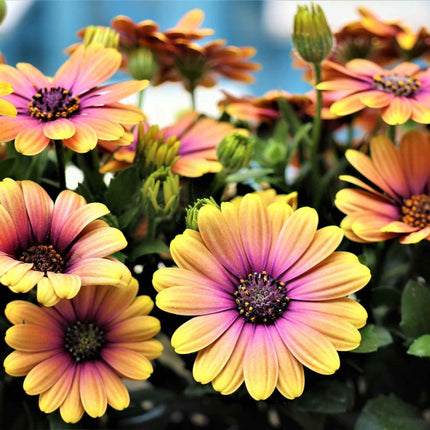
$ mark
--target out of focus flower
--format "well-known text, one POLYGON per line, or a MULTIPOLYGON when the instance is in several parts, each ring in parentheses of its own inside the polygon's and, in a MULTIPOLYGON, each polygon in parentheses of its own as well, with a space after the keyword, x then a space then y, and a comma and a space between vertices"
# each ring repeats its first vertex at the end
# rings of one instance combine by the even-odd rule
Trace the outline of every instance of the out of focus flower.
POLYGON ((299 5, 294 18, 294 29, 292 35, 293 44, 295 49, 303 60, 312 63, 320 63, 329 56, 333 46, 333 35, 330 28, 327 23, 324 13, 320 6, 312 4, 310 8, 299 5))
MULTIPOLYGON (((193 111, 182 116, 174 125, 164 128, 159 131, 160 136, 163 135, 165 140, 174 137, 181 142, 177 153, 180 157, 172 166, 172 172, 187 177, 198 177, 208 173, 213 173, 221 170, 222 166, 217 160, 216 149, 221 140, 228 134, 236 129, 228 122, 219 122, 211 118, 205 117, 193 111)), ((132 164, 135 156, 137 137, 137 131, 134 131, 135 139, 131 145, 122 147, 113 153, 113 159, 107 162, 102 168, 101 172, 116 171, 126 167, 132 164)), ((114 147, 103 141, 103 148, 113 152, 114 147)))
POLYGON ((334 252, 344 236, 338 227, 332 226, 317 230, 318 216, 315 210, 308 207, 293 211, 289 205, 280 202, 267 206, 259 196, 248 194, 242 200, 238 209, 231 203, 221 203, 221 210, 207 204, 200 209, 198 219, 199 232, 187 230, 173 240, 170 247, 172 256, 178 267, 160 269, 154 274, 153 283, 158 293, 155 303, 163 310, 180 315, 195 316, 177 329, 170 340, 178 354, 199 352, 193 367, 193 378, 204 384, 212 382, 214 389, 224 394, 234 393, 244 382, 249 393, 256 400, 267 399, 276 387, 284 397, 292 399, 301 395, 304 388, 303 365, 320 374, 332 374, 340 367, 338 352, 357 348, 361 339, 358 329, 366 323, 367 314, 363 307, 346 296, 362 288, 370 279, 369 269, 360 264, 356 256, 346 252, 334 252))
POLYGON ((101 43, 104 47, 117 49, 119 44, 119 34, 113 30, 108 27, 98 26, 90 26, 85 29, 83 37, 83 43, 86 47, 92 43, 101 43))
POLYGON ((0 80, 7 80, 14 88, 14 92, 4 98, 16 106, 18 114, 15 118, 0 118, 0 142, 15 139, 15 146, 18 151, 26 155, 35 155, 44 150, 51 140, 62 140, 65 146, 76 152, 87 152, 96 146, 98 139, 113 141, 122 137, 125 133, 124 125, 138 124, 144 118, 143 113, 137 108, 119 103, 118 101, 145 88, 149 81, 130 81, 104 86, 98 86, 113 76, 120 66, 121 56, 117 50, 110 48, 104 48, 101 44, 95 43, 86 47, 80 46, 57 72, 52 79, 45 77, 38 69, 27 63, 18 63, 16 69, 7 65, 0 65, 0 80))
MULTIPOLYGON (((274 189, 270 188, 268 189, 254 192, 253 194, 258 195, 262 200, 266 206, 268 206, 273 203, 279 202, 280 203, 285 203, 289 205, 293 210, 297 210, 298 200, 298 193, 295 191, 288 194, 278 194, 274 189)), ((237 196, 230 201, 236 206, 238 210, 243 197, 244 196, 237 196)))
POLYGON ((349 239, 358 242, 374 242, 387 240, 399 236, 399 241, 404 244, 416 243, 424 239, 430 240, 430 171, 429 167, 430 153, 430 140, 427 133, 415 131, 410 131, 402 137, 398 150, 386 136, 381 135, 372 139, 370 145, 370 158, 357 150, 347 150, 346 155, 349 162, 367 179, 371 182, 372 187, 352 176, 341 176, 340 179, 360 187, 362 189, 344 189, 337 193, 335 203, 338 208, 347 215, 340 224, 349 239))
POLYGON ((227 171, 232 172, 236 171, 242 168, 247 167, 253 155, 255 140, 251 137, 247 131, 235 131, 223 138, 217 148, 217 156, 219 161, 227 171))
MULTIPOLYGON (((17 115, 17 111, 14 105, 7 101, 2 99, 0 99, 0 116, 14 117, 17 115)), ((0 97, 11 94, 13 91, 13 89, 11 85, 5 82, 0 82, 0 97)))
POLYGON ((381 109, 381 116, 386 123, 391 125, 402 124, 411 119, 420 123, 430 123, 430 69, 421 72, 418 65, 411 63, 402 63, 391 70, 385 70, 375 63, 365 60, 356 59, 349 62, 344 66, 331 62, 330 67, 341 74, 339 78, 319 83, 317 88, 321 90, 332 91, 332 97, 337 100, 331 106, 330 111, 337 115, 348 115, 361 110, 366 107, 381 109))
POLYGON ((159 58, 160 64, 160 69, 157 84, 168 81, 183 81, 187 89, 192 90, 199 86, 211 87, 215 85, 219 77, 223 77, 245 83, 250 83, 255 82, 251 72, 259 70, 261 66, 257 63, 247 61, 256 54, 256 50, 251 47, 245 47, 225 46, 226 40, 216 40, 209 42, 202 46, 182 39, 174 42, 174 53, 168 52, 160 54, 159 58))
POLYGON ((103 416, 108 404, 114 409, 122 410, 129 406, 130 398, 126 387, 121 379, 142 380, 148 379, 153 370, 150 360, 159 357, 162 351, 162 345, 152 337, 160 331, 160 322, 149 314, 154 304, 148 296, 136 296, 138 289, 137 281, 132 278, 126 288, 120 289, 110 286, 94 286, 84 289, 72 300, 62 300, 53 308, 40 307, 26 301, 14 301, 8 304, 5 312, 8 319, 14 325, 6 331, 6 343, 16 350, 7 356, 4 362, 6 373, 12 376, 25 376, 23 387, 28 395, 39 395, 39 408, 47 414, 59 409, 63 421, 74 423, 80 420, 85 412, 93 418, 103 416))
POLYGON ((127 243, 120 230, 110 227, 104 222, 97 219, 109 213, 107 207, 100 203, 87 203, 83 197, 69 190, 61 192, 54 203, 42 187, 31 181, 17 181, 7 178, 0 182, 0 224, 1 234, 0 257, 0 282, 16 293, 26 293, 37 285, 37 300, 46 306, 52 306, 63 298, 73 298, 83 286, 89 286, 103 283, 123 287, 128 284, 128 279, 131 275, 127 267, 118 261, 108 256, 126 247, 127 243))
POLYGON ((398 45, 400 49, 401 55, 404 60, 409 61, 416 59, 422 56, 428 60, 430 55, 430 34, 426 28, 421 28, 415 33, 408 29, 406 29, 402 32, 396 35, 396 40, 398 45))
POLYGON ((214 30, 206 28, 200 28, 201 25, 204 19, 204 12, 199 9, 192 9, 183 16, 174 27, 170 29, 163 32, 163 35, 167 37, 170 42, 173 43, 178 40, 184 40, 189 41, 198 40, 203 38, 214 34, 214 30))
POLYGON ((219 206, 213 198, 213 197, 198 199, 193 205, 189 206, 186 210, 186 229, 192 229, 198 231, 198 214, 201 208, 207 204, 212 205, 219 209, 219 206))

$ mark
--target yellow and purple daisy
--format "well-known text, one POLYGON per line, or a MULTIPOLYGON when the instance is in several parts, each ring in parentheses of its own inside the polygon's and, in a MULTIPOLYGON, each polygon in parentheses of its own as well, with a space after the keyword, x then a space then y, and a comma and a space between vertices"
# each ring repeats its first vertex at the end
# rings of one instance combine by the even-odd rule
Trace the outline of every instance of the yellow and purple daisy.
POLYGON ((402 124, 411 119, 417 122, 426 124, 430 123, 430 69, 421 70, 419 65, 405 62, 398 65, 391 70, 384 69, 375 63, 362 59, 355 59, 348 62, 345 66, 332 62, 327 61, 326 65, 337 72, 337 77, 318 84, 317 89, 329 91, 336 101, 331 106, 330 111, 334 114, 342 116, 352 114, 367 107, 381 109, 381 116, 385 123, 392 125, 402 124))
POLYGON ((101 44, 95 43, 86 47, 80 46, 60 68, 52 79, 45 76, 30 63, 18 63, 16 68, 6 65, 0 65, 0 80, 8 81, 13 86, 13 93, 4 98, 16 106, 18 114, 15 118, 0 118, 0 142, 15 140, 15 146, 18 151, 26 155, 35 155, 44 150, 51 140, 61 140, 67 147, 76 152, 87 152, 96 146, 98 139, 113 141, 122 137, 125 132, 123 125, 133 125, 143 120, 143 113, 137 108, 119 103, 120 100, 147 87, 147 81, 130 81, 104 86, 98 86, 112 77, 121 65, 121 54, 113 48, 104 48, 101 44))
POLYGON ((122 287, 127 285, 131 276, 127 267, 115 259, 108 256, 126 247, 126 239, 120 230, 110 227, 99 218, 109 213, 108 207, 100 203, 87 203, 83 197, 69 190, 61 191, 54 203, 42 187, 31 181, 17 181, 7 178, 0 182, 0 282, 16 293, 26 293, 37 285, 37 300, 47 306, 52 306, 62 298, 72 298, 77 294, 82 286, 106 284, 122 287))
MULTIPOLYGON (((14 105, 7 101, 2 99, 0 99, 0 116, 14 117, 17 115, 17 111, 14 105)), ((11 94, 13 91, 13 89, 11 85, 5 82, 0 82, 0 97, 11 94)))
POLYGON ((108 404, 115 409, 122 410, 128 407, 130 400, 128 391, 121 378, 136 380, 146 380, 154 370, 149 360, 159 357, 162 351, 162 344, 153 338, 160 330, 160 322, 149 314, 154 304, 148 296, 137 296, 138 282, 132 278, 127 288, 120 289, 110 286, 92 286, 81 290, 77 296, 71 300, 64 299, 52 308, 40 307, 27 301, 14 301, 8 304, 5 311, 7 317, 13 326, 6 331, 6 343, 15 350, 4 361, 5 372, 12 376, 26 376, 23 384, 25 392, 30 395, 39 395, 39 408, 48 414, 59 408, 61 416, 65 422, 78 422, 85 412, 92 417, 101 417, 105 412, 108 404))
POLYGON ((403 136, 398 150, 386 136, 381 135, 372 139, 370 143, 370 157, 356 150, 347 150, 346 155, 349 162, 367 179, 373 184, 369 185, 357 178, 348 175, 340 176, 341 180, 357 185, 362 189, 343 189, 337 193, 335 203, 338 208, 347 215, 342 221, 341 226, 349 239, 358 242, 374 242, 387 240, 399 236, 399 241, 404 244, 416 243, 424 239, 430 240, 430 142, 428 133, 416 131, 410 131, 403 136))
POLYGON ((263 400, 270 396, 276 387, 285 397, 292 399, 301 395, 304 388, 304 366, 322 374, 332 374, 340 367, 338 351, 352 350, 360 344, 361 338, 358 328, 364 326, 367 316, 365 309, 355 301, 346 297, 365 286, 370 278, 369 269, 361 264, 355 255, 347 252, 334 252, 343 238, 342 230, 334 225, 317 230, 318 216, 314 209, 307 207, 294 211, 286 202, 277 202, 267 206, 257 194, 247 194, 241 201, 238 209, 233 203, 222 203, 220 210, 210 204, 201 208, 198 215, 199 232, 188 229, 171 242, 171 254, 178 267, 160 269, 154 274, 153 284, 158 293, 156 303, 161 309, 175 314, 195 316, 176 330, 170 341, 178 354, 186 354, 199 351, 193 369, 194 378, 203 384, 212 382, 214 389, 224 394, 234 393, 244 381, 249 394, 256 400, 263 400))

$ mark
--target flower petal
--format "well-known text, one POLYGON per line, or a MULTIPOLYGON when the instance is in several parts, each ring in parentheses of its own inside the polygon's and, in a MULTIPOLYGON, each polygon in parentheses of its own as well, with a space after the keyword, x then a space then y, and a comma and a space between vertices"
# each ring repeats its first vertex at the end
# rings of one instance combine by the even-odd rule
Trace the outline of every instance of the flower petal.
POLYGON ((430 237, 430 226, 428 226, 418 231, 410 233, 404 236, 399 239, 400 243, 405 244, 412 244, 417 243, 424 239, 429 239, 430 237))
POLYGON ((35 124, 34 128, 27 128, 19 131, 15 138, 15 147, 17 151, 25 155, 31 156, 32 155, 36 155, 43 151, 49 144, 50 140, 46 135, 45 137, 43 126, 35 124))
POLYGON ((160 322, 157 318, 150 316, 136 316, 138 317, 131 318, 115 324, 108 329, 105 335, 105 339, 110 342, 136 342, 145 340, 154 336, 160 331, 160 322))
POLYGON ((18 237, 13 219, 10 214, 3 205, 0 205, 0 235, 1 239, 0 246, 0 250, 8 254, 13 255, 19 246, 19 242, 18 237))
POLYGON ((60 140, 67 139, 73 136, 76 130, 73 122, 68 119, 64 118, 60 118, 50 121, 46 122, 43 126, 43 131, 46 137, 53 140, 60 140))
POLYGON ((95 148, 97 144, 97 135, 95 131, 88 125, 82 122, 74 121, 72 117, 71 121, 75 129, 74 133, 71 137, 67 138, 63 138, 63 144, 70 149, 75 152, 80 153, 85 153, 95 148))
POLYGON ((360 94, 360 101, 367 106, 371 108, 381 108, 389 105, 392 100, 395 96, 391 93, 375 90, 365 91, 360 94))
POLYGON ((383 109, 381 113, 382 119, 388 124, 392 125, 403 124, 411 118, 412 112, 412 107, 409 101, 406 97, 395 97, 392 101, 389 106, 383 109))
POLYGON ((51 280, 47 277, 43 277, 39 282, 37 288, 37 299, 39 303, 45 306, 49 307, 53 306, 59 302, 60 298, 55 294, 54 286, 51 280))
POLYGON ((330 112, 336 115, 342 116, 351 114, 363 109, 366 105, 361 101, 360 97, 361 97, 360 93, 356 93, 346 97, 333 103, 330 107, 330 112))
POLYGON ((50 351, 33 352, 35 351, 30 352, 14 351, 6 357, 3 364, 5 369, 6 373, 12 376, 23 376, 27 375, 30 370, 39 363, 44 361, 56 354, 57 354, 58 350, 48 350, 50 351))
POLYGON ((67 423, 75 423, 80 420, 84 413, 84 409, 82 405, 80 394, 80 374, 81 370, 80 366, 76 366, 75 373, 71 387, 63 403, 60 407, 60 413, 63 420, 67 423))
POLYGON ((66 273, 56 273, 48 271, 47 274, 48 279, 52 282, 55 294, 61 299, 65 298, 70 299, 76 296, 79 291, 81 287, 81 280, 79 276, 66 273))
POLYGON ((81 401, 85 411, 93 418, 100 417, 105 413, 107 406, 107 397, 102 378, 101 377, 95 365, 92 361, 86 361, 80 365, 80 371, 81 369, 79 384, 81 401))
POLYGON ((13 348, 23 352, 37 352, 61 348, 63 343, 64 343, 63 334, 59 334, 56 330, 52 330, 48 328, 31 324, 19 324, 11 327, 6 331, 5 342, 13 348))

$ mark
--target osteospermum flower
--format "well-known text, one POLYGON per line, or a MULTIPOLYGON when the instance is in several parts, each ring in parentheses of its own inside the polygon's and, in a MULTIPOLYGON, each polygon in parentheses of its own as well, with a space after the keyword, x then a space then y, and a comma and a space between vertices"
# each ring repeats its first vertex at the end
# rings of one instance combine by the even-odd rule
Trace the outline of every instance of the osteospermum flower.
MULTIPOLYGON (((2 99, 0 99, 0 116, 15 117, 17 113, 17 111, 14 105, 7 101, 2 99)), ((0 97, 13 93, 13 89, 11 85, 5 82, 0 82, 0 97)))
MULTIPOLYGON (((298 201, 298 192, 292 192, 288 194, 277 194, 276 190, 270 188, 265 190, 257 191, 254 194, 258 195, 262 199, 264 203, 268 206, 273 203, 278 202, 282 202, 286 203, 291 206, 293 210, 297 209, 298 201)), ((230 201, 239 209, 243 196, 237 196, 230 201)))
MULTIPOLYGON (((172 172, 185 177, 198 177, 210 172, 216 172, 220 170, 222 166, 217 160, 216 148, 223 138, 235 130, 234 126, 226 122, 219 122, 213 119, 200 115, 196 112, 192 111, 180 117, 176 123, 160 130, 159 135, 164 135, 165 139, 175 136, 181 142, 177 153, 179 158, 172 167, 172 172)), ((113 153, 113 159, 108 161, 101 169, 102 172, 117 171, 130 166, 133 162, 135 154, 137 139, 137 128, 134 131, 134 140, 131 145, 122 147, 113 153)), ((102 142, 102 147, 107 150, 113 152, 115 147, 107 142, 102 142)), ((149 127, 145 125, 146 130, 149 127)))
POLYGON ((420 123, 430 123, 430 69, 421 72, 418 65, 411 63, 402 63, 391 70, 385 70, 375 63, 357 58, 347 63, 345 67, 332 62, 326 62, 340 74, 339 78, 319 83, 317 89, 332 91, 336 100, 331 106, 330 111, 334 114, 343 116, 357 112, 366 107, 381 109, 381 115, 384 121, 391 125, 402 124, 411 119, 420 123))
POLYGON ((103 221, 96 219, 109 213, 108 207, 100 203, 87 203, 83 197, 69 190, 61 191, 54 203, 42 187, 31 181, 17 181, 7 178, 0 182, 0 282, 16 293, 26 293, 37 285, 37 300, 47 306, 52 306, 62 298, 73 298, 83 286, 105 283, 122 287, 127 285, 131 275, 127 267, 115 259, 106 257, 124 248, 128 244, 120 230, 110 227, 103 221))
POLYGON ((129 394, 121 378, 136 380, 146 380, 154 370, 149 360, 156 358, 162 353, 162 345, 152 337, 160 331, 160 322, 155 318, 148 315, 154 304, 148 296, 136 296, 138 289, 137 281, 133 279, 126 288, 120 289, 110 286, 94 286, 84 289, 72 300, 62 300, 54 308, 47 308, 23 301, 13 301, 6 306, 5 315, 14 325, 6 331, 6 343, 16 350, 4 360, 5 372, 12 376, 25 376, 23 388, 30 395, 39 395, 39 408, 48 414, 59 408, 63 421, 78 422, 85 412, 92 417, 101 417, 105 412, 108 404, 115 409, 121 410, 127 407, 130 401, 129 394))
POLYGON ((13 86, 14 92, 4 98, 16 106, 18 114, 14 119, 0 118, 0 141, 9 141, 15 139, 15 146, 18 151, 26 155, 38 154, 53 140, 62 140, 64 145, 76 152, 87 152, 95 147, 98 139, 113 141, 122 137, 125 132, 123 125, 135 124, 144 119, 143 113, 136 108, 119 103, 120 100, 145 88, 148 81, 130 81, 104 86, 98 86, 112 77, 121 65, 121 54, 113 48, 105 48, 100 44, 95 43, 86 47, 80 46, 60 68, 52 79, 44 76, 39 70, 27 63, 18 63, 16 69, 7 65, 0 65, 0 80, 6 80, 13 86))
POLYGON ((187 230, 172 241, 170 250, 177 267, 161 269, 154 273, 153 284, 158 293, 155 303, 163 310, 177 314, 195 316, 176 330, 170 341, 178 354, 186 354, 199 351, 193 370, 194 379, 202 383, 212 382, 214 389, 224 394, 234 393, 244 381, 249 394, 256 400, 267 399, 276 388, 286 397, 291 399, 301 395, 304 387, 303 365, 321 374, 333 374, 340 366, 338 352, 356 348, 360 342, 360 335, 357 329, 365 324, 367 315, 363 307, 346 296, 362 288, 371 279, 368 268, 360 264, 356 256, 346 252, 334 252, 344 236, 336 225, 317 230, 318 216, 314 209, 307 207, 295 211, 283 201, 267 206, 258 195, 247 194, 242 200, 238 209, 231 203, 222 203, 220 210, 209 204, 200 209, 198 220, 199 231, 187 230))
POLYGON ((428 134, 416 131, 410 131, 402 137, 398 150, 386 136, 377 136, 370 141, 370 158, 357 150, 347 150, 346 155, 349 162, 367 179, 371 182, 371 186, 352 176, 340 176, 340 179, 360 187, 362 189, 344 189, 337 193, 335 203, 338 208, 347 215, 342 221, 341 226, 349 239, 359 242, 376 242, 398 237, 400 242, 404 244, 416 243, 424 239, 430 240, 430 171, 429 167, 430 153, 430 143, 428 134))

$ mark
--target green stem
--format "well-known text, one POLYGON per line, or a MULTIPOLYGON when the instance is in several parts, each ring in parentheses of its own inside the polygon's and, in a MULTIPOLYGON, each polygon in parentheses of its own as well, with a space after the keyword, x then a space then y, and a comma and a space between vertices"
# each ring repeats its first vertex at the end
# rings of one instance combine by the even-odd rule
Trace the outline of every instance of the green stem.
POLYGON ((212 196, 214 194, 225 185, 225 180, 227 176, 227 172, 223 169, 215 174, 212 183, 210 195, 212 196))
POLYGON ((66 189, 65 167, 65 163, 64 148, 63 142, 60 140, 54 140, 55 148, 56 149, 57 165, 58 176, 59 186, 61 191, 66 189))
POLYGON ((352 147, 354 136, 354 129, 353 118, 351 117, 348 124, 348 136, 346 145, 346 149, 348 149, 352 147))
POLYGON ((144 94, 144 90, 141 90, 138 95, 138 107, 141 111, 143 108, 144 94))
MULTIPOLYGON (((313 124, 312 135, 313 145, 311 149, 311 156, 312 172, 313 182, 315 189, 317 188, 319 179, 318 154, 318 147, 321 131, 321 121, 322 99, 322 93, 320 90, 316 90, 317 99, 316 102, 316 110, 313 124)), ((314 71, 315 82, 315 86, 321 82, 321 63, 313 63, 314 71)))
POLYGON ((396 143, 395 139, 396 135, 396 126, 394 125, 389 125, 388 128, 388 136, 390 139, 394 144, 396 143))

